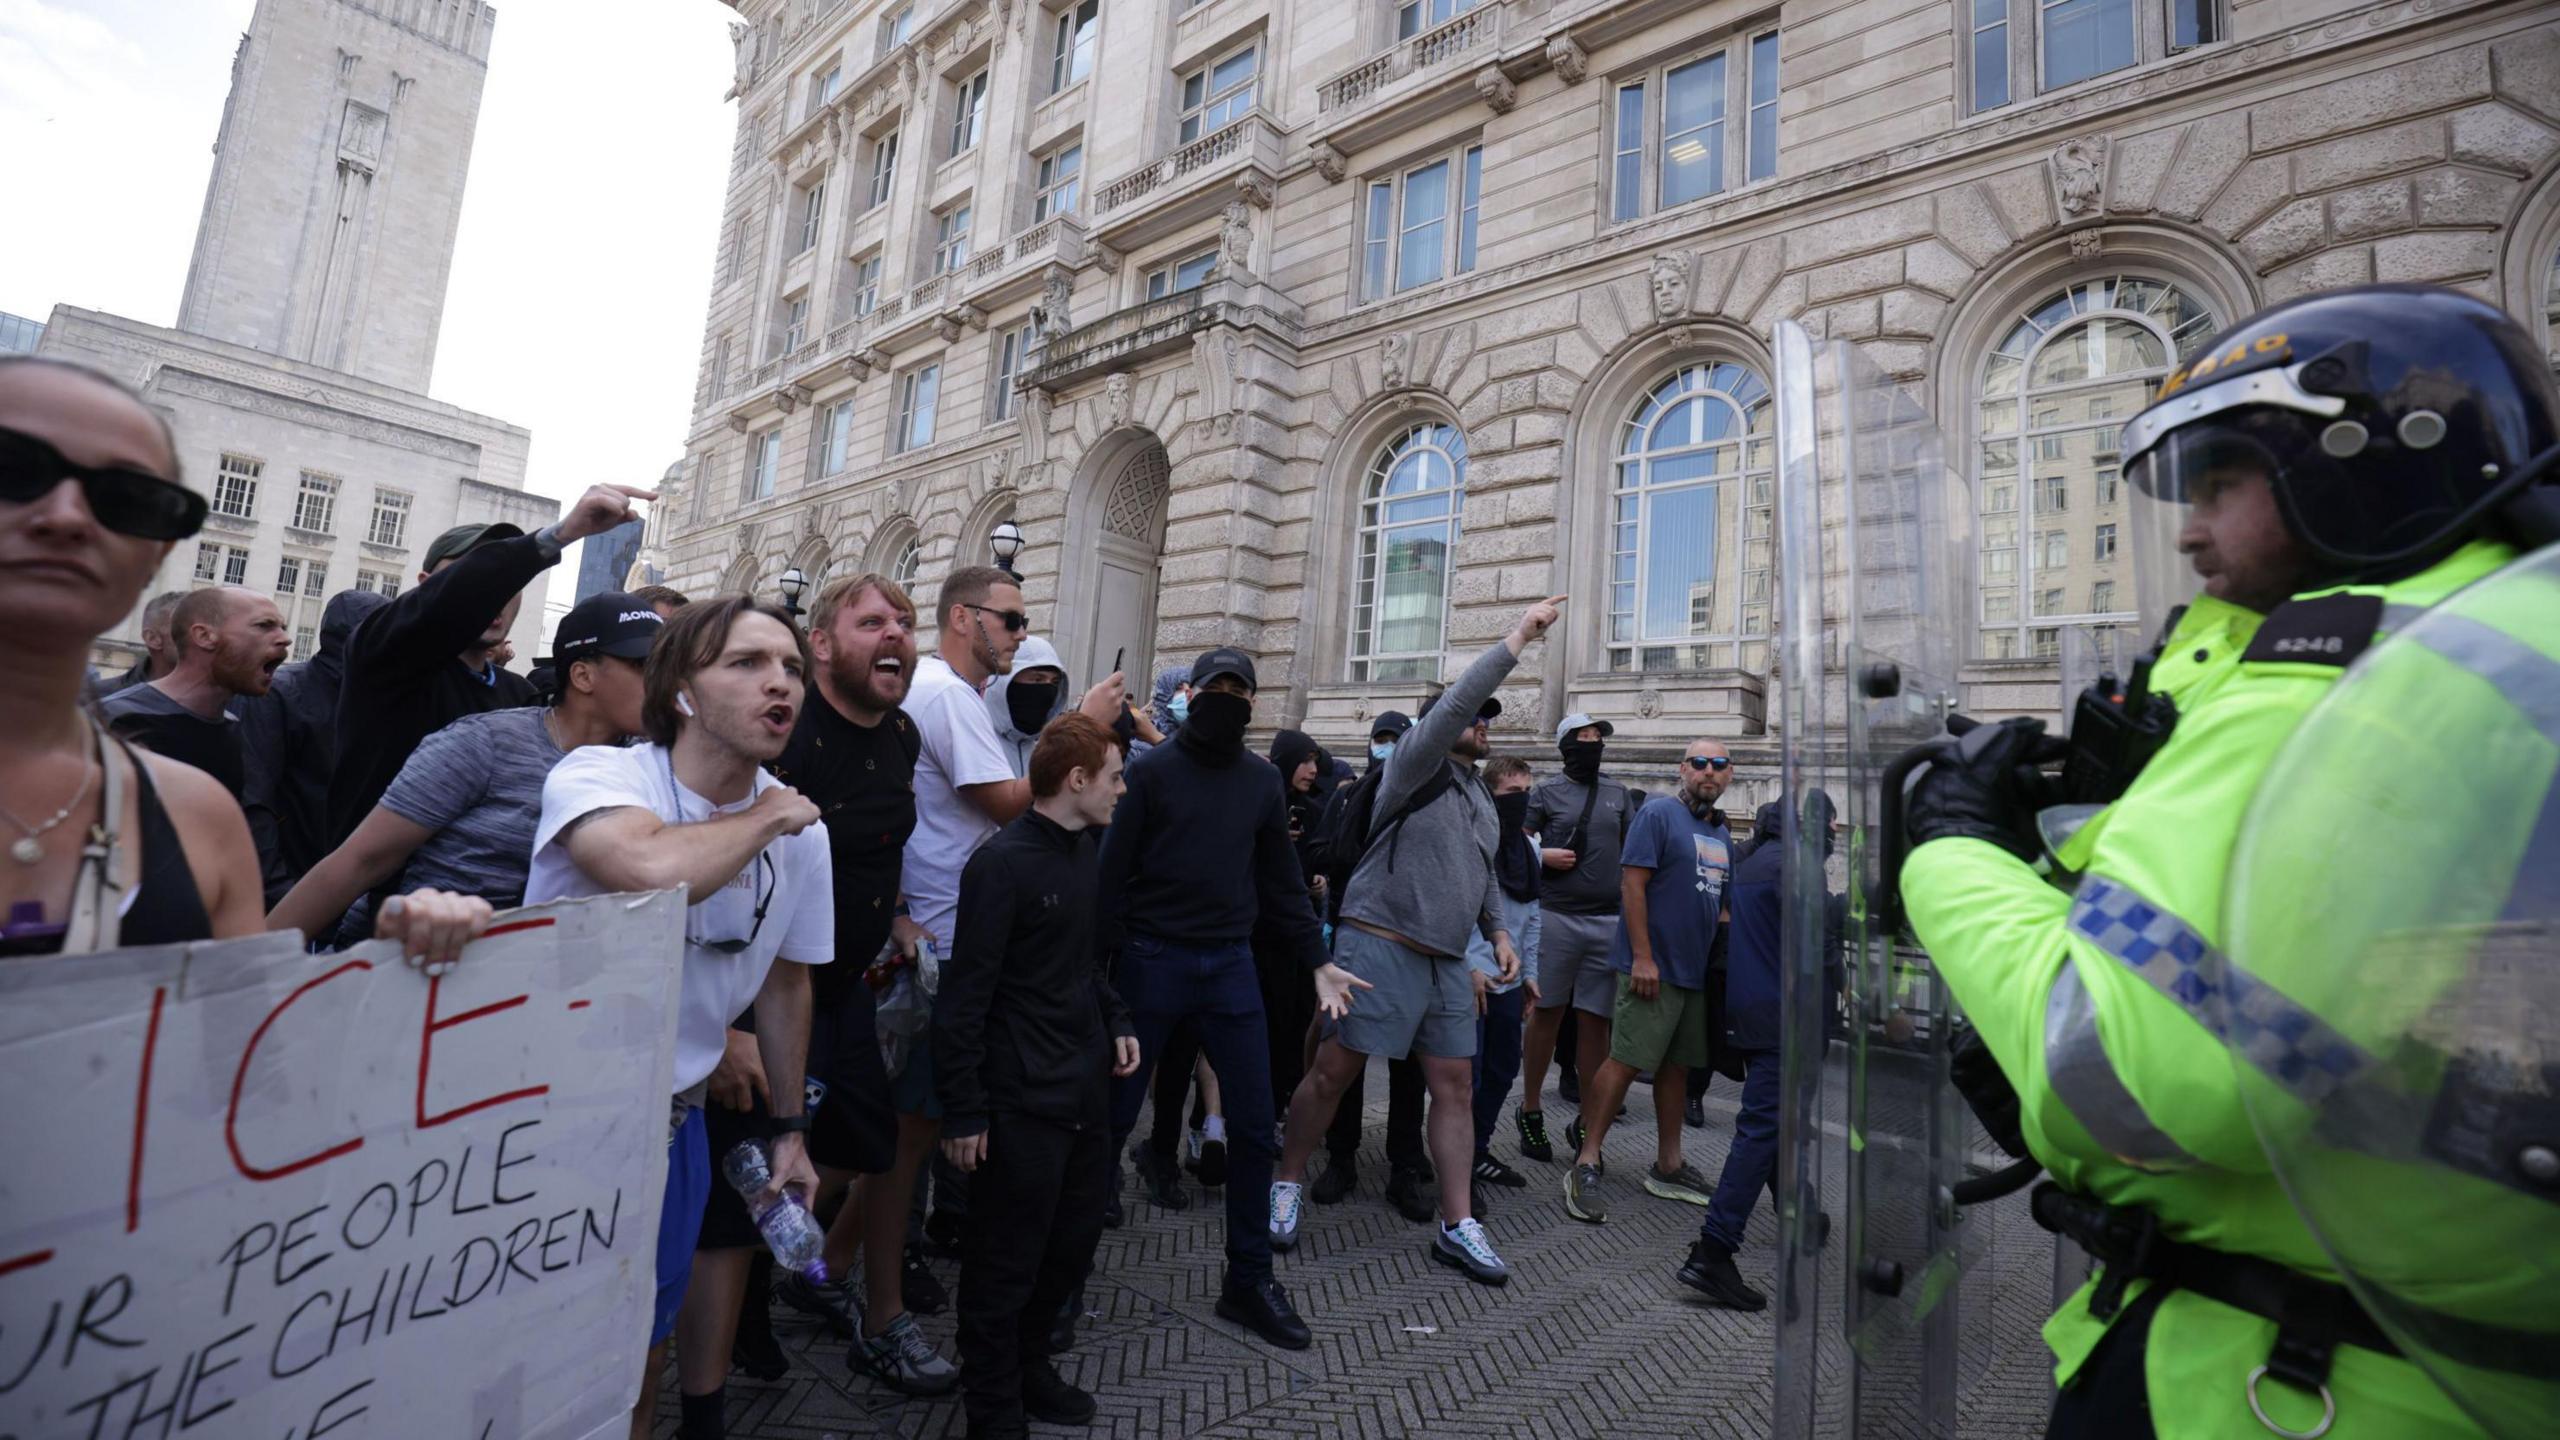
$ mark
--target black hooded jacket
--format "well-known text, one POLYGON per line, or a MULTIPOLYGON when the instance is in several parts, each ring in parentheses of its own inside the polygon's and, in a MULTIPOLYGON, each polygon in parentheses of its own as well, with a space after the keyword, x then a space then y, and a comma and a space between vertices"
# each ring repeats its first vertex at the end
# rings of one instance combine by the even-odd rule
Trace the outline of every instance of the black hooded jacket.
POLYGON ((270 908, 332 848, 327 832, 327 795, 337 756, 336 716, 348 641, 363 618, 390 602, 376 593, 350 589, 332 596, 324 609, 316 655, 278 668, 267 695, 244 701, 240 714, 247 761, 243 805, 257 849, 270 908))

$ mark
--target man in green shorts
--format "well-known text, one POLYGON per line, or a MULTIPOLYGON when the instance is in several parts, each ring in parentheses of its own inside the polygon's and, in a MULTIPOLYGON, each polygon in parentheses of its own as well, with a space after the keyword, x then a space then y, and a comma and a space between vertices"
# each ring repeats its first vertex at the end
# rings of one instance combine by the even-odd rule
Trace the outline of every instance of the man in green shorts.
POLYGON ((1650 800, 1633 820, 1621 849, 1621 917, 1609 960, 1618 974, 1609 1056, 1599 1069, 1581 1110, 1587 1121, 1577 1160, 1565 1178, 1565 1206, 1570 1217, 1594 1224, 1605 1221, 1603 1142, 1626 1092, 1641 1071, 1652 1071, 1658 1153, 1643 1182, 1649 1194, 1703 1206, 1710 1202, 1710 1185, 1682 1159, 1682 1112, 1688 1071, 1708 1064, 1707 972, 1709 952, 1720 925, 1731 864, 1731 839, 1717 802, 1731 780, 1731 761, 1723 744, 1700 739, 1687 746, 1675 793, 1650 800))

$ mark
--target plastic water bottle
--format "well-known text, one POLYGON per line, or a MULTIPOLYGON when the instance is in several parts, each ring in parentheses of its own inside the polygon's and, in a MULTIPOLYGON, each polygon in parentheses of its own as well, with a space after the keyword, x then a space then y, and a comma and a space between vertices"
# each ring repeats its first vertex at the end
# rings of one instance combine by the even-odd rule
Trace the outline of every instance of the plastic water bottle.
POLYGON ((816 1284, 824 1284, 829 1276, 823 1259, 824 1233, 794 1192, 785 1189, 770 1205, 764 1202, 764 1192, 771 1182, 771 1167, 763 1145, 754 1140, 741 1141, 722 1159, 723 1174, 745 1202, 778 1265, 816 1284))

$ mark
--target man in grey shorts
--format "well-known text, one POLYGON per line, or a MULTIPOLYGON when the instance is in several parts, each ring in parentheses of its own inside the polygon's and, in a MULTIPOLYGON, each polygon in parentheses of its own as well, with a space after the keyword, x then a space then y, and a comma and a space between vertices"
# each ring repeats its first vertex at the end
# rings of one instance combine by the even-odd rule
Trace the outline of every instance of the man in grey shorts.
MULTIPOLYGON (((1620 851, 1636 806, 1626 786, 1600 771, 1605 742, 1614 730, 1609 722, 1577 712, 1564 717, 1556 732, 1564 772, 1532 788, 1527 818, 1541 851, 1541 931, 1536 999, 1524 1031, 1522 1094, 1517 1120, 1520 1150, 1525 1158, 1546 1161, 1554 1158, 1541 1107, 1547 1071, 1568 1016, 1578 1027, 1578 1094, 1588 1094, 1598 1068, 1608 1055, 1617 980, 1609 955, 1620 923, 1620 851)), ((1585 1132, 1578 1117, 1566 1135, 1568 1162, 1585 1132)))
POLYGON ((1430 1253, 1481 1283, 1501 1285, 1509 1275, 1471 1210, 1472 1078, 1477 1002, 1465 954, 1470 933, 1492 942, 1501 983, 1516 978, 1521 961, 1500 921, 1500 891, 1495 862, 1500 833, 1496 805, 1473 768, 1488 750, 1486 723, 1500 709, 1492 695, 1526 649, 1555 623, 1563 596, 1530 606, 1503 641, 1486 652, 1428 706, 1388 760, 1371 805, 1367 847, 1344 892, 1333 962, 1356 978, 1347 1012, 1328 1025, 1315 1059, 1292 1098, 1269 1208, 1272 1247, 1285 1252, 1296 1244, 1306 1169, 1350 1082, 1372 1056, 1418 1056, 1431 1100, 1425 1129, 1440 1193, 1441 1218, 1430 1253))

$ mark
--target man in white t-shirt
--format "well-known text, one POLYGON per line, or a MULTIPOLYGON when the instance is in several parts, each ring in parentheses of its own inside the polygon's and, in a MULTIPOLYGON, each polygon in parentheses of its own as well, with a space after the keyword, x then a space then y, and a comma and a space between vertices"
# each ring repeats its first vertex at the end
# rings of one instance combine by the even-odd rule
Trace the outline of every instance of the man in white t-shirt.
MULTIPOLYGON (((814 1194, 817 1178, 805 1153, 804 1070, 812 1003, 807 967, 833 959, 832 869, 818 806, 760 768, 781 753, 792 732, 811 665, 807 644, 783 611, 739 595, 688 606, 666 625, 646 663, 642 715, 651 743, 628 748, 584 747, 559 763, 547 778, 526 888, 527 902, 687 886, 690 899, 679 1006, 669 1160, 657 1252, 658 1293, 633 1436, 648 1435, 658 1377, 690 1283, 733 1328, 751 1251, 694 1251, 707 1197, 716 1182, 701 1109, 707 1084, 726 1058, 730 1023, 753 1008, 761 1066, 770 1098, 774 1184, 814 1194)), ((718 1410, 717 1384, 689 1401, 718 1410)), ((725 1376, 728 1341, 722 1339, 716 1379, 725 1376)))

